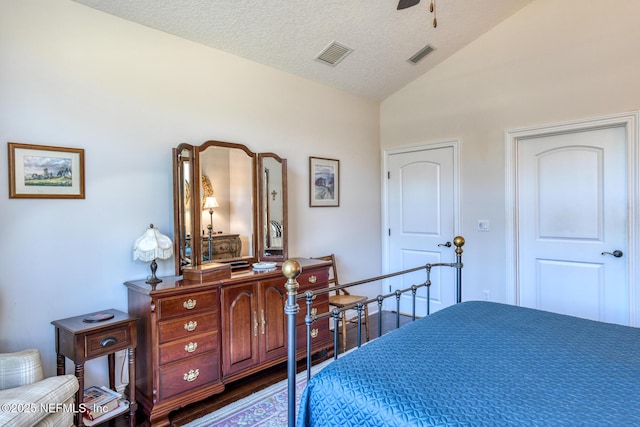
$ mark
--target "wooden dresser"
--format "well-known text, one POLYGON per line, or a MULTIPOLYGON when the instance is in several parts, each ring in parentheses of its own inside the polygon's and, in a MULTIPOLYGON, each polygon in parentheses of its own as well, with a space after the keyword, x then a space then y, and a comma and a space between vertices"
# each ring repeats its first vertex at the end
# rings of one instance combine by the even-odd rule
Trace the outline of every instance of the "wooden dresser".
MULTIPOLYGON (((164 278, 154 291, 144 280, 127 282, 129 313, 138 317, 137 376, 136 382, 137 399, 153 426, 169 426, 168 416, 171 411, 223 391, 226 384, 287 360, 287 320, 284 313, 286 299, 285 280, 279 267, 275 270, 260 272, 249 270, 233 273, 230 278, 214 280, 200 284, 186 284, 180 276, 164 278)), ((300 285, 299 292, 327 287, 330 262, 308 259, 297 259, 304 271, 297 279, 300 285)), ((328 320, 314 326, 312 348, 314 353, 325 350, 332 351, 328 320)), ((298 358, 306 356, 306 328, 303 321, 307 310, 301 300, 297 331, 298 358)), ((313 306, 320 313, 328 312, 328 296, 317 298, 313 306)))

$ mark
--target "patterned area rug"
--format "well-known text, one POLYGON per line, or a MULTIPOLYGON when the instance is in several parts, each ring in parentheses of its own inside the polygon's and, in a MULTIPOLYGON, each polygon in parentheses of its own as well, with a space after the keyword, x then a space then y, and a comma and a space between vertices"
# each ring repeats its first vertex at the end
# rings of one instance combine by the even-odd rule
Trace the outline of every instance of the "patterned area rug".
MULTIPOLYGON (((287 387, 288 383, 284 380, 224 407, 188 424, 183 427, 227 427, 238 426, 281 427, 287 425, 287 415, 288 405, 287 401, 288 393, 287 387)), ((296 378, 296 407, 298 407, 301 395, 306 384, 306 371, 298 374, 296 378)), ((312 368, 312 375, 334 360, 332 358, 312 368)))

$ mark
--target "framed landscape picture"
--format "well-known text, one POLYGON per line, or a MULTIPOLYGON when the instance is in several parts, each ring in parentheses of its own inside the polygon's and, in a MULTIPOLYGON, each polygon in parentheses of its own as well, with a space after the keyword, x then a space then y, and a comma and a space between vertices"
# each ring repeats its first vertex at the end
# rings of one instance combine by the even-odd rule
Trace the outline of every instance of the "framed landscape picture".
POLYGON ((84 174, 84 150, 82 149, 25 144, 8 142, 9 178, 9 198, 74 198, 85 199, 84 174))
POLYGON ((335 207, 339 206, 339 160, 314 157, 310 157, 310 187, 309 191, 310 197, 310 207, 335 207))

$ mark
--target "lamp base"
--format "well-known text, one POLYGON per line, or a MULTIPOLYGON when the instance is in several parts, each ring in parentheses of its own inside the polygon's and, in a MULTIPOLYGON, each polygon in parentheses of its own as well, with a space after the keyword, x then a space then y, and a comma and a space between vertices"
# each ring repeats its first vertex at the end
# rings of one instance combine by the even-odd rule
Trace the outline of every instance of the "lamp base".
POLYGON ((145 283, 153 285, 152 286, 152 290, 155 290, 156 285, 161 282, 162 282, 162 279, 161 279, 156 276, 157 266, 156 260, 154 259, 151 264, 150 267, 152 274, 145 282, 145 283))

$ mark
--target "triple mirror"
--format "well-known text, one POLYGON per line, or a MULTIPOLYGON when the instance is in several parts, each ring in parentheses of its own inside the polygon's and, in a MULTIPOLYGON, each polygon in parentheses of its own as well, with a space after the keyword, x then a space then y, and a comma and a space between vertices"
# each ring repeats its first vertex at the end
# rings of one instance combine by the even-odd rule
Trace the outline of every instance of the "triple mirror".
POLYGON ((287 189, 286 160, 273 153, 254 153, 244 145, 218 141, 208 141, 200 145, 182 144, 173 149, 174 183, 174 215, 175 265, 176 275, 181 275, 184 267, 196 266, 214 262, 231 263, 232 269, 248 266, 257 261, 284 261, 287 257, 287 189))

